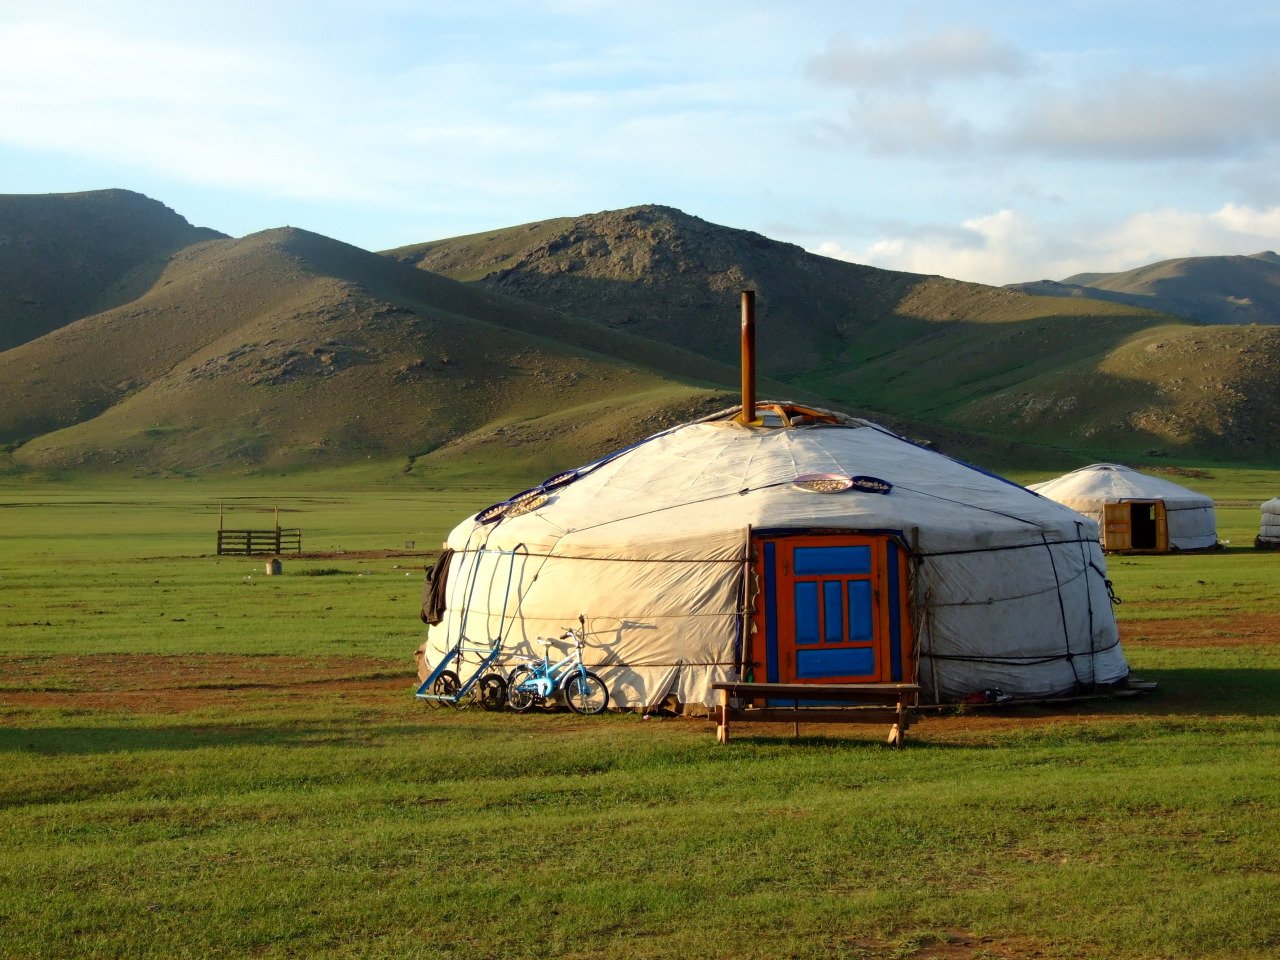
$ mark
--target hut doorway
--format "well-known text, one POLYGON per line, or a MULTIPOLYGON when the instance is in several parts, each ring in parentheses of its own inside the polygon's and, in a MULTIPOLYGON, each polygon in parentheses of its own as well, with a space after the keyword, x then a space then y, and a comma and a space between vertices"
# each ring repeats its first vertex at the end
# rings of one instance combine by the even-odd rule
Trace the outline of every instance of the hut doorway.
POLYGON ((1133 500, 1105 504, 1105 524, 1103 548, 1108 551, 1131 551, 1168 552, 1167 514, 1163 500, 1133 500))
POLYGON ((906 553, 896 538, 886 535, 805 534, 755 537, 754 561, 756 590, 750 660, 756 663, 755 679, 778 683, 897 682, 912 681, 909 608, 907 602, 908 569, 906 553))

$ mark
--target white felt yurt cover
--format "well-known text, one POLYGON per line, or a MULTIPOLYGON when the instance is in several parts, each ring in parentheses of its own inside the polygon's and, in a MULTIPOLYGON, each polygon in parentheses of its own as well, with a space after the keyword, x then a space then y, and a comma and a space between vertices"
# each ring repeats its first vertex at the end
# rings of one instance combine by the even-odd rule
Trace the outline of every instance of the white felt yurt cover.
POLYGON ((1280 496, 1264 502, 1261 506, 1261 523, 1260 530, 1257 540, 1259 545, 1274 546, 1280 546, 1280 496))
POLYGON ((421 674, 439 664, 461 635, 479 646, 501 637, 505 657, 542 652, 536 637, 554 637, 585 613, 589 643, 586 664, 605 679, 616 707, 656 705, 673 693, 685 705, 715 703, 712 682, 737 678, 742 632, 743 584, 751 530, 895 532, 913 557, 910 598, 920 681, 930 696, 949 701, 993 687, 1015 696, 1044 696, 1122 681, 1129 671, 1119 644, 1095 522, 1009 482, 932 452, 863 420, 797 427, 759 427, 710 418, 661 433, 619 454, 571 472, 572 482, 547 481, 545 502, 533 510, 485 524, 469 517, 452 531, 446 544, 454 553, 445 586, 446 612, 421 649, 421 674), (821 497, 796 488, 793 482, 801 474, 834 473, 880 477, 893 485, 889 495, 851 491, 821 497))
POLYGON ((1050 481, 1032 485, 1028 488, 1089 517, 1101 526, 1104 522, 1105 504, 1129 501, 1159 500, 1164 502, 1167 520, 1168 540, 1171 549, 1188 550, 1212 548, 1218 543, 1213 499, 1167 480, 1147 475, 1120 464, 1102 463, 1083 467, 1050 481))

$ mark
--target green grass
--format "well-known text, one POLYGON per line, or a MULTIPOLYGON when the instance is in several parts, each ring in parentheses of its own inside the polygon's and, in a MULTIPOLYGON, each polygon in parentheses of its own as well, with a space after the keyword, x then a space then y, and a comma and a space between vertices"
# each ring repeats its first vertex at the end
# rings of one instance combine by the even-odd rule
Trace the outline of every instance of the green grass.
MULTIPOLYGON (((676 718, 528 716, 426 708, 412 699, 412 651, 420 639, 421 558, 285 560, 285 576, 262 578, 260 561, 211 557, 219 498, 234 509, 226 518, 269 526, 278 501, 284 526, 302 526, 307 550, 354 552, 433 546, 463 514, 511 490, 425 491, 396 478, 335 490, 277 478, 223 489, 191 481, 0 486, 0 955, 19 957, 974 957, 1251 958, 1280 955, 1280 827, 1280 644, 1171 645, 1126 642, 1134 671, 1161 684, 1155 696, 1052 710, 1023 708, 1011 719, 957 716, 924 720, 902 752, 882 747, 878 727, 790 739, 783 727, 718 747, 706 722, 676 718), (137 654, 157 671, 189 662, 184 706, 113 699, 94 671, 104 657, 137 654), (364 689, 290 680, 289 668, 349 658, 345 677, 393 678, 364 689), (237 686, 198 670, 213 655, 240 655, 262 681, 237 686), (971 952, 948 940, 979 938, 971 952)), ((1111 559, 1126 638, 1165 617, 1184 616, 1188 636, 1223 618, 1280 610, 1280 557, 1234 547, 1217 555, 1111 559)), ((1216 477, 1225 500, 1278 478, 1216 477)), ((1233 533, 1250 522, 1242 506, 1224 511, 1233 533)), ((114 677, 119 689, 145 688, 155 677, 114 677)))
POLYGON ((345 560, 344 555, 370 551, 427 552, 436 551, 450 528, 469 513, 516 490, 514 485, 462 493, 417 493, 391 484, 352 493, 298 490, 298 482, 278 479, 231 488, 191 480, 92 486, 42 484, 0 490, 0 653, 163 653, 188 652, 411 657, 426 556, 345 560), (330 554, 323 560, 284 559, 284 577, 266 577, 262 558, 215 556, 220 503, 226 528, 272 528, 279 505, 281 526, 301 528, 304 551, 330 554), (336 568, 343 574, 322 577, 292 575, 336 568))

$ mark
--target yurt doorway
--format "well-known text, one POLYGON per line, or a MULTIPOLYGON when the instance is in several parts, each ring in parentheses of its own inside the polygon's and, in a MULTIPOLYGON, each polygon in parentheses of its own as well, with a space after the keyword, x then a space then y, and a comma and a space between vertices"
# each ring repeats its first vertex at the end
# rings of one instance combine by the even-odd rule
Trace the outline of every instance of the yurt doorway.
POLYGON ((829 682, 900 682, 912 680, 909 608, 907 602, 908 567, 905 551, 896 539, 887 535, 806 534, 755 537, 754 559, 756 591, 751 651, 757 679, 780 683, 829 682))
POLYGON ((1104 504, 1105 524, 1103 548, 1108 551, 1141 551, 1164 552, 1168 550, 1167 516, 1164 502, 1160 500, 1135 500, 1104 504))

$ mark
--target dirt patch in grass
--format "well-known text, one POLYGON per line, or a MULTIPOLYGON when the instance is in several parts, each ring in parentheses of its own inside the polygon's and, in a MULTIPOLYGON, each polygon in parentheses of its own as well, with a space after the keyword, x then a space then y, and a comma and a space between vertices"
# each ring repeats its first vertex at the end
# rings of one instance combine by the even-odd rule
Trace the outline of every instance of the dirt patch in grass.
MULTIPOLYGON (((0 702, 11 707, 128 712, 142 714, 181 714, 199 710, 232 707, 260 710, 274 705, 355 700, 364 708, 401 710, 417 681, 411 664, 370 657, 308 657, 265 655, 198 654, 176 655, 112 654, 91 656, 37 655, 0 657, 0 702)), ((1031 727, 1108 722, 1127 712, 1146 714, 1155 706, 1140 696, 1130 699, 1099 697, 1055 704, 963 707, 943 714, 924 713, 910 732, 908 740, 950 740, 1031 727)), ((1256 647, 1280 645, 1280 614, 1258 614, 1161 620, 1128 621, 1122 625, 1123 643, 1130 648, 1256 647)), ((801 729, 802 737, 883 740, 888 726, 805 723, 801 729)), ((738 721, 733 726, 734 737, 790 738, 790 724, 738 721)), ((1164 709, 1174 708, 1173 689, 1159 694, 1164 709)))
POLYGON ((438 556, 439 551, 376 550, 352 550, 350 551, 311 552, 293 555, 285 555, 283 559, 314 560, 328 560, 333 559, 344 560, 369 560, 403 558, 429 560, 438 556))
POLYGON ((11 706, 122 711, 153 714, 182 713, 239 702, 322 697, 378 699, 390 692, 402 693, 414 683, 411 664, 399 671, 386 661, 375 658, 316 658, 203 654, 175 655, 113 654, 88 656, 33 656, 0 658, 0 699, 11 706))
POLYGON ((980 936, 963 930, 949 929, 939 936, 930 940, 905 956, 913 960, 1029 960, 1046 956, 1044 949, 1022 938, 1002 938, 990 936, 980 936))
POLYGON ((1122 644, 1136 646, 1175 647, 1280 646, 1280 614, 1250 614, 1246 616, 1220 616, 1174 619, 1126 621, 1121 626, 1122 644))

